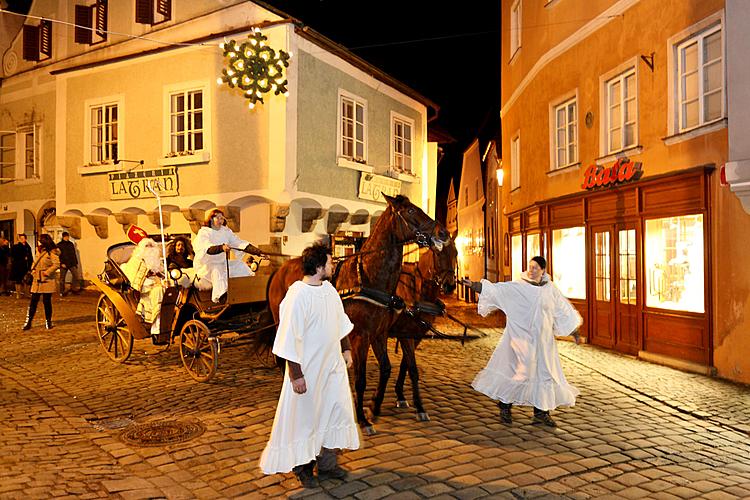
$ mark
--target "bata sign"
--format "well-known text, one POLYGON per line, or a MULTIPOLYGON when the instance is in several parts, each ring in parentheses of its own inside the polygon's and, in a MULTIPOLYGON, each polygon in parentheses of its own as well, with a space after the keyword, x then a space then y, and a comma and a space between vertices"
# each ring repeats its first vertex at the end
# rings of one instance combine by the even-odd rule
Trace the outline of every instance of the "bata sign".
POLYGON ((620 158, 610 167, 605 167, 598 165, 592 165, 585 171, 581 187, 584 189, 591 189, 629 182, 638 180, 643 175, 642 162, 634 162, 626 158, 620 158))
POLYGON ((150 182, 159 192, 160 196, 178 196, 178 183, 176 169, 175 167, 166 167, 161 169, 115 173, 109 174, 110 196, 112 200, 150 198, 155 197, 148 188, 150 182))

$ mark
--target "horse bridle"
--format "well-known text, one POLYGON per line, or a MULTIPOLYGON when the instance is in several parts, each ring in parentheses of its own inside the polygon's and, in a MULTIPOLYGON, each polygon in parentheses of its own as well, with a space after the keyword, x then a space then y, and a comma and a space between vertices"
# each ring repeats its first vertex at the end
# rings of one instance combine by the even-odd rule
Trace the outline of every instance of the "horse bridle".
MULTIPOLYGON (((433 220, 429 220, 414 229, 415 237, 404 241, 401 243, 415 243, 422 248, 431 246, 431 233, 438 223, 433 220), (431 226, 428 230, 427 226, 431 226)), ((409 223, 401 212, 410 208, 409 207, 405 207, 395 212, 401 222, 403 223, 407 230, 411 230, 411 224, 409 223)))

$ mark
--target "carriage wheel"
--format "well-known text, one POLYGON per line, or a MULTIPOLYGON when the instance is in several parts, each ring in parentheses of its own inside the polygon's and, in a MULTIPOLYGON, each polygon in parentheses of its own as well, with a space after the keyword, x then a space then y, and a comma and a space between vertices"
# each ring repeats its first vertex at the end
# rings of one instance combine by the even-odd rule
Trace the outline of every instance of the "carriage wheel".
POLYGON ((180 341, 179 346, 181 359, 185 368, 193 379, 199 382, 205 382, 211 379, 215 374, 218 367, 218 348, 216 339, 209 338, 209 330, 205 323, 198 320, 189 320, 184 325, 180 333, 180 341))
POLYGON ((106 295, 102 294, 99 298, 97 305, 96 316, 96 323, 99 340, 103 349, 110 359, 116 362, 121 363, 126 361, 132 353, 133 345, 133 336, 128 327, 123 317, 111 301, 106 295))

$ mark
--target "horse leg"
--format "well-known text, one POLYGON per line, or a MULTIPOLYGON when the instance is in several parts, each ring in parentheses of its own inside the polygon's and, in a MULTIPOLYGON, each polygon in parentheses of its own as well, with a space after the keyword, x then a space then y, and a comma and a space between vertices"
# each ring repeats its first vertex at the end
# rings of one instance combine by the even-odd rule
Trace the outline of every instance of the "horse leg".
MULTIPOLYGON (((408 370, 412 387, 413 399, 413 403, 417 412, 417 419, 420 421, 429 421, 430 419, 423 406, 419 384, 419 372, 416 360, 416 347, 420 340, 415 340, 412 345, 410 359, 409 357, 408 370)), ((405 349, 403 353, 407 353, 405 349)))
POLYGON ((352 343, 352 347, 353 361, 355 373, 355 382, 356 404, 355 410, 358 424, 359 424, 364 435, 374 435, 376 432, 371 422, 368 421, 365 415, 363 401, 367 383, 366 378, 366 371, 368 347, 366 343, 359 338, 350 336, 352 343))
POLYGON ((387 337, 381 335, 378 339, 372 342, 372 348, 378 362, 379 368, 379 381, 377 389, 372 401, 372 411, 374 416, 379 416, 381 412, 381 408, 385 393, 386 386, 391 374, 391 365, 387 351, 387 337))
POLYGON ((401 339, 400 341, 402 352, 402 358, 400 363, 399 372, 395 385, 396 399, 396 408, 407 408, 409 407, 404 394, 404 387, 405 379, 408 368, 408 360, 411 352, 413 353, 413 339, 401 339))

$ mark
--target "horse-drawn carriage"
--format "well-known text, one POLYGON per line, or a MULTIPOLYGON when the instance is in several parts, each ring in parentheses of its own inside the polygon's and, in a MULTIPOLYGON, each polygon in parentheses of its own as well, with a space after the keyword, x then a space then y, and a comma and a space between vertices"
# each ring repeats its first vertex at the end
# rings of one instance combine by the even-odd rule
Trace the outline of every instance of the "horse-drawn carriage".
POLYGON ((274 327, 272 316, 266 306, 266 287, 272 268, 267 261, 253 259, 247 264, 256 268, 254 276, 229 277, 227 294, 218 304, 211 300, 211 290, 200 289, 195 283, 195 278, 178 269, 171 270, 166 280, 158 312, 159 322, 155 328, 140 312, 141 292, 133 286, 122 266, 130 259, 137 245, 129 242, 114 245, 108 249, 104 271, 92 280, 101 292, 96 309, 96 325, 99 339, 105 352, 113 361, 122 363, 131 356, 134 340, 150 339, 154 345, 165 346, 165 350, 177 342, 182 363, 192 378, 200 382, 206 382, 216 374, 222 341, 230 339, 234 342, 265 329, 274 327))

